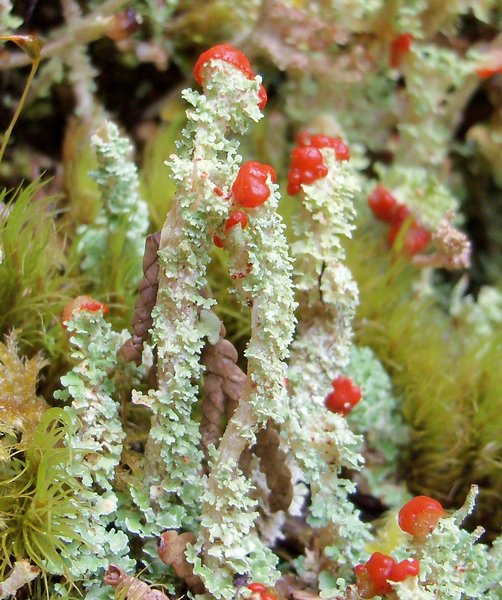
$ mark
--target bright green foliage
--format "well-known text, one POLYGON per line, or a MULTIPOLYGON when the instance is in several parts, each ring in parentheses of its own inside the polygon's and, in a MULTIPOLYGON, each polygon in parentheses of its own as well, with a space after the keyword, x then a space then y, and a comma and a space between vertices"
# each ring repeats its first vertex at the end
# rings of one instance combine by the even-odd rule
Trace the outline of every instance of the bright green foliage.
POLYGON ((206 492, 205 502, 216 509, 217 519, 202 519, 201 525, 207 532, 207 538, 211 545, 203 549, 201 543, 187 550, 188 560, 194 564, 194 572, 200 576, 212 597, 229 600, 235 596, 235 587, 233 583, 233 575, 237 573, 251 573, 254 580, 272 584, 277 580, 279 573, 274 570, 278 558, 262 543, 254 529, 254 523, 258 515, 256 504, 250 497, 250 485, 235 463, 228 462, 224 465, 219 466, 216 475, 216 489, 206 492), (203 550, 204 563, 197 555, 202 550, 203 550))
POLYGON ((284 232, 285 228, 281 217, 276 213, 280 197, 275 186, 269 182, 272 190, 266 202, 251 212, 251 223, 242 231, 240 227, 231 228, 229 236, 230 271, 241 304, 245 306, 252 302, 251 327, 251 337, 244 354, 248 360, 247 374, 253 383, 249 399, 253 412, 258 417, 258 426, 263 426, 269 417, 279 424, 288 418, 288 402, 284 381, 288 371, 285 360, 288 356, 295 325, 294 311, 296 306, 292 281, 292 265, 284 232), (250 271, 244 278, 240 276, 243 268, 250 271))
MULTIPOLYGON (((64 346, 64 333, 57 320, 65 304, 69 301, 75 281, 66 277, 62 271, 68 264, 57 221, 58 212, 54 199, 41 196, 43 189, 39 181, 17 191, 10 198, 6 208, 0 203, 0 332, 6 333, 13 328, 20 329, 19 342, 22 347, 31 346, 42 350, 49 358, 62 354, 64 346)), ((4 202, 8 196, 4 189, 0 194, 0 201, 4 202)))
POLYGON ((410 165, 439 165, 445 159, 454 129, 458 121, 460 109, 465 105, 476 88, 477 80, 475 73, 477 61, 474 57, 461 58, 452 49, 440 48, 435 45, 415 43, 403 63, 402 70, 406 80, 405 96, 407 104, 406 111, 398 126, 401 137, 395 152, 399 163, 410 165))
POLYGON ((79 468, 84 484, 90 487, 94 482, 103 490, 110 491, 114 468, 119 464, 124 435, 119 414, 119 405, 113 398, 115 390, 113 371, 117 363, 116 354, 125 337, 112 331, 110 324, 105 321, 101 312, 76 311, 66 326, 70 334, 70 342, 73 349, 71 356, 77 362, 71 371, 61 378, 61 383, 67 389, 56 394, 57 399, 67 400, 71 399, 71 406, 67 409, 78 422, 78 439, 71 440, 73 449, 86 452, 86 458, 79 468))
POLYGON ((253 579, 274 583, 280 574, 275 570, 277 558, 265 545, 253 528, 258 514, 249 510, 257 508, 256 502, 249 497, 251 486, 238 467, 236 458, 231 453, 237 448, 243 449, 254 442, 254 431, 264 426, 269 419, 281 424, 288 417, 285 378, 287 371, 286 360, 295 324, 294 314, 295 304, 291 277, 292 269, 282 219, 276 212, 279 200, 276 186, 267 178, 270 194, 266 202, 250 211, 251 223, 243 230, 236 226, 226 233, 226 244, 230 256, 229 265, 231 276, 235 281, 236 294, 243 305, 251 304, 251 337, 246 349, 248 383, 238 409, 231 418, 213 463, 208 482, 208 490, 202 506, 201 532, 204 537, 204 565, 197 560, 194 564, 210 592, 217 598, 231 598, 236 593, 232 580, 234 573, 250 573, 253 579))
POLYGON ((70 542, 77 542, 82 539, 74 526, 86 511, 81 494, 82 484, 71 472, 79 458, 73 452, 69 443, 75 432, 75 427, 66 413, 60 408, 51 408, 44 413, 28 445, 16 442, 14 438, 3 439, 3 450, 5 454, 0 463, 0 578, 4 577, 17 559, 25 558, 41 569, 43 573, 60 573, 70 577, 71 565, 62 553, 70 542))

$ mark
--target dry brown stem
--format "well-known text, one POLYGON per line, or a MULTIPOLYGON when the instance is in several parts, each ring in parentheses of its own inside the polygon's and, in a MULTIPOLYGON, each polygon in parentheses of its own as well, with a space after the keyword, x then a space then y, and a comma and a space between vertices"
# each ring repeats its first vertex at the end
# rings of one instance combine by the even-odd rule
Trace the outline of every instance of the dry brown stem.
POLYGON ((133 361, 140 365, 141 361, 144 342, 149 337, 149 331, 153 324, 152 315, 152 311, 155 305, 157 296, 159 276, 158 252, 160 239, 160 232, 148 235, 146 239, 144 256, 143 261, 143 270, 144 276, 139 285, 139 296, 136 303, 132 321, 133 336, 123 344, 118 353, 128 362, 133 361))
POLYGON ((161 535, 158 545, 158 554, 163 563, 169 566, 172 566, 177 576, 183 580, 192 593, 196 594, 200 594, 204 593, 205 589, 199 577, 193 574, 193 565, 187 561, 185 552, 188 544, 194 544, 196 541, 196 537, 192 532, 187 532, 179 534, 173 530, 168 530, 161 535))
POLYGON ((293 496, 293 489, 291 472, 286 462, 287 455, 280 447, 280 435, 276 429, 269 423, 266 428, 259 431, 257 435, 257 442, 253 449, 254 453, 258 456, 259 460, 260 471, 266 476, 267 485, 270 491, 269 502, 269 507, 272 513, 281 510, 286 511, 290 506, 293 496))
POLYGON ((244 391, 246 376, 237 364, 238 355, 236 349, 225 337, 225 329, 222 324, 219 338, 216 344, 206 344, 202 356, 202 362, 206 368, 206 373, 204 385, 204 394, 202 402, 202 418, 201 423, 202 445, 207 457, 207 449, 210 444, 217 444, 223 432, 223 423, 225 408, 229 417, 233 414, 244 391))

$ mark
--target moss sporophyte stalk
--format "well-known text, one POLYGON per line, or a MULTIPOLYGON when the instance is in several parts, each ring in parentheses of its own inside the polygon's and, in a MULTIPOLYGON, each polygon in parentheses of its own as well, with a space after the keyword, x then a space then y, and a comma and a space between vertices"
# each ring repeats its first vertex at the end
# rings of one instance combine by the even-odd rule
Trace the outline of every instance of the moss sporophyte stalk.
MULTIPOLYGON (((288 1, 181 3, 61 2, 64 27, 28 60, 48 60, 36 88, 46 99, 52 72, 74 92, 75 116, 64 150, 68 207, 37 183, 0 196, 0 394, 0 599, 169 600, 186 596, 198 600, 386 600, 501 600, 502 542, 497 495, 500 490, 500 386, 496 375, 501 356, 502 297, 496 287, 484 287, 475 298, 466 293, 478 285, 447 272, 470 268, 472 249, 459 206, 459 162, 473 155, 456 115, 467 107, 480 80, 499 74, 494 3, 480 1, 465 11, 459 3, 398 4, 288 1), (159 117, 131 96, 126 110, 102 98, 97 66, 109 47, 121 54, 126 72, 137 59, 194 81, 196 88, 165 95, 145 81, 135 90, 144 103, 151 93, 162 106, 159 117), (484 19, 483 41, 472 55, 461 32, 473 19, 484 19), (232 36, 249 54, 227 42, 206 46, 232 36), (189 48, 205 45, 197 60, 189 48), (141 127, 129 127, 138 113, 141 127)), ((14 28, 17 14, 11 2, 0 0, 0 26, 14 28)), ((13 174, 15 144, 3 140, 9 161, 0 176, 13 174)), ((490 141, 478 132, 489 148, 497 136, 489 122, 490 141)), ((496 96, 495 87, 486 88, 484 98, 496 96)))

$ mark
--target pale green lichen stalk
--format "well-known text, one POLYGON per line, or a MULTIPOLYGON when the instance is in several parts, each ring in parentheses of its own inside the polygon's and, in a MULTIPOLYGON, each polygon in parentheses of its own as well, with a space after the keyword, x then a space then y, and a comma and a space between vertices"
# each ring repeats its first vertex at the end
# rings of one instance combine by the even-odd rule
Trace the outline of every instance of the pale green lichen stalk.
POLYGON ((217 186, 226 192, 234 179, 240 158, 236 152, 237 142, 226 139, 227 132, 244 133, 250 122, 259 120, 261 116, 258 106, 259 79, 250 80, 237 69, 222 61, 212 59, 206 67, 205 95, 186 89, 183 97, 194 107, 187 111, 188 124, 178 145, 178 156, 172 156, 170 164, 174 180, 179 182, 179 189, 162 231, 159 252, 159 287, 152 334, 158 353, 157 370, 158 388, 145 395, 135 395, 135 401, 149 405, 153 412, 151 429, 145 453, 145 485, 155 522, 151 530, 160 531, 168 527, 196 527, 203 490, 203 479, 200 474, 201 460, 199 425, 191 416, 192 408, 198 397, 197 381, 203 371, 199 359, 207 329, 204 320, 200 318, 201 311, 212 307, 213 301, 202 296, 207 283, 206 274, 215 229, 223 224, 229 212, 230 205, 227 199, 214 192, 217 186))
POLYGON ((113 381, 113 371, 116 365, 116 353, 125 340, 125 335, 115 333, 104 319, 101 311, 93 312, 75 310, 70 320, 66 322, 72 348, 71 356, 77 362, 71 371, 60 379, 66 389, 55 394, 57 398, 72 401, 65 409, 77 425, 76 433, 70 442, 73 451, 83 458, 72 463, 71 473, 82 481, 81 501, 86 505, 86 512, 72 527, 82 540, 71 542, 63 548, 62 555, 67 558, 70 572, 74 578, 86 577, 108 567, 111 562, 118 562, 126 568, 135 564, 127 556, 129 552, 127 535, 113 527, 115 513, 118 507, 118 499, 113 489, 115 469, 119 465, 124 436, 118 404, 114 398, 115 388, 113 381))
POLYGON ((148 230, 149 221, 147 205, 139 194, 139 180, 136 166, 131 160, 132 146, 127 137, 120 135, 118 128, 113 122, 108 122, 96 132, 92 139, 98 162, 98 167, 91 175, 97 183, 101 194, 102 204, 95 222, 79 227, 80 238, 78 244, 79 253, 83 257, 82 268, 94 281, 103 281, 108 289, 121 292, 133 290, 141 278, 141 265, 144 248, 144 240, 148 230))
POLYGON ((268 419, 282 424, 289 413, 285 380, 287 372, 286 360, 295 326, 294 310, 296 306, 291 278, 292 270, 282 219, 276 212, 279 200, 277 189, 268 176, 267 182, 271 193, 266 202, 250 211, 249 224, 243 231, 240 227, 232 228, 227 235, 226 242, 230 257, 230 271, 235 284, 238 297, 244 305, 251 305, 251 338, 245 352, 248 361, 247 380, 243 396, 221 439, 208 481, 208 490, 202 509, 202 541, 196 549, 203 552, 204 564, 192 554, 196 572, 203 580, 209 592, 216 598, 231 599, 235 593, 233 575, 248 573, 252 579, 273 584, 280 574, 275 569, 278 558, 262 543, 254 525, 259 513, 253 512, 257 505, 250 497, 251 486, 238 467, 238 460, 243 450, 254 442, 254 431, 264 426, 268 419))
POLYGON ((358 189, 357 179, 350 164, 337 161, 332 149, 322 149, 323 159, 328 169, 328 176, 309 185, 303 185, 304 197, 298 217, 294 225, 298 240, 294 245, 296 283, 302 308, 298 337, 293 344, 289 373, 291 392, 287 434, 294 455, 311 490, 312 498, 309 521, 312 526, 322 528, 326 555, 335 562, 335 573, 320 573, 319 585, 328 595, 344 589, 344 580, 335 581, 337 577, 351 577, 352 567, 364 551, 365 542, 369 539, 369 528, 359 520, 357 513, 347 496, 355 491, 355 484, 340 477, 341 467, 359 470, 362 462, 361 450, 362 438, 353 434, 342 416, 328 411, 323 403, 331 388, 330 383, 347 367, 352 336, 352 323, 358 299, 357 285, 343 262, 345 255, 342 245, 342 238, 351 236, 355 213, 352 200, 358 189))
POLYGON ((400 398, 396 396, 389 376, 371 348, 353 345, 350 350, 350 362, 345 372, 361 390, 363 399, 346 417, 349 427, 355 434, 364 435, 366 448, 369 449, 369 463, 365 467, 363 475, 373 495, 382 499, 389 506, 401 506, 407 498, 408 494, 403 483, 397 483, 398 477, 397 473, 400 454, 408 442, 408 430, 404 424, 400 409, 400 398))
POLYGON ((423 540, 415 538, 403 552, 416 554, 420 561, 420 573, 418 580, 405 582, 394 586, 400 600, 422 599, 461 600, 484 598, 491 600, 500 599, 502 594, 500 550, 501 536, 496 540, 491 549, 486 545, 478 542, 484 531, 482 527, 478 527, 472 532, 462 529, 461 524, 473 510, 478 491, 477 486, 472 486, 464 505, 450 516, 440 520, 435 530, 423 540))

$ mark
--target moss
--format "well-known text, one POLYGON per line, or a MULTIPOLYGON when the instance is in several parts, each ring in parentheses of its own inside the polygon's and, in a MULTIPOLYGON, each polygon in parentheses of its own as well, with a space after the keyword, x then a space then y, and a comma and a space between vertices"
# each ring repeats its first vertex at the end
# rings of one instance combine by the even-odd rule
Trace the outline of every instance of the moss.
POLYGON ((83 508, 78 500, 77 495, 81 485, 77 479, 70 474, 72 464, 77 458, 66 443, 75 430, 66 412, 58 408, 51 408, 45 412, 28 445, 11 438, 9 442, 4 439, 4 450, 9 458, 0 463, 0 578, 4 577, 15 561, 24 558, 40 568, 45 582, 49 573, 68 574, 68 566, 59 553, 69 541, 79 538, 73 529, 72 521, 79 518, 83 508))
POLYGON ((483 339, 462 327, 448 314, 436 295, 420 283, 420 274, 407 260, 390 252, 384 241, 384 229, 362 211, 360 230, 347 246, 350 266, 360 287, 361 300, 357 317, 356 335, 358 343, 370 346, 388 368, 397 392, 403 395, 402 412, 410 428, 410 454, 406 469, 406 478, 413 491, 437 497, 447 504, 458 505, 472 482, 478 482, 481 488, 478 516, 484 520, 491 511, 489 522, 500 523, 500 515, 495 508, 494 496, 502 492, 502 479, 500 475, 501 453, 499 433, 502 427, 502 415, 497 408, 500 398, 496 363, 502 359, 499 331, 483 339))
POLYGON ((14 193, 0 192, 0 200, 7 201, 7 216, 0 219, 0 236, 2 252, 0 267, 0 333, 6 334, 13 329, 19 329, 18 342, 23 350, 42 350, 49 359, 55 359, 51 365, 49 376, 57 371, 64 359, 66 341, 64 331, 59 322, 59 317, 65 304, 72 298, 72 292, 78 284, 77 277, 69 277, 64 271, 71 268, 71 260, 65 252, 68 248, 61 221, 59 220, 60 210, 55 199, 44 195, 44 185, 39 180, 27 186, 18 188, 14 193))
POLYGON ((39 373, 46 363, 40 354, 28 360, 19 357, 16 342, 16 335, 13 331, 6 339, 5 343, 0 342, 0 383, 2 407, 0 414, 0 433, 14 433, 21 430, 25 441, 30 438, 39 422, 43 412, 49 407, 44 399, 37 396, 36 390, 39 373))

